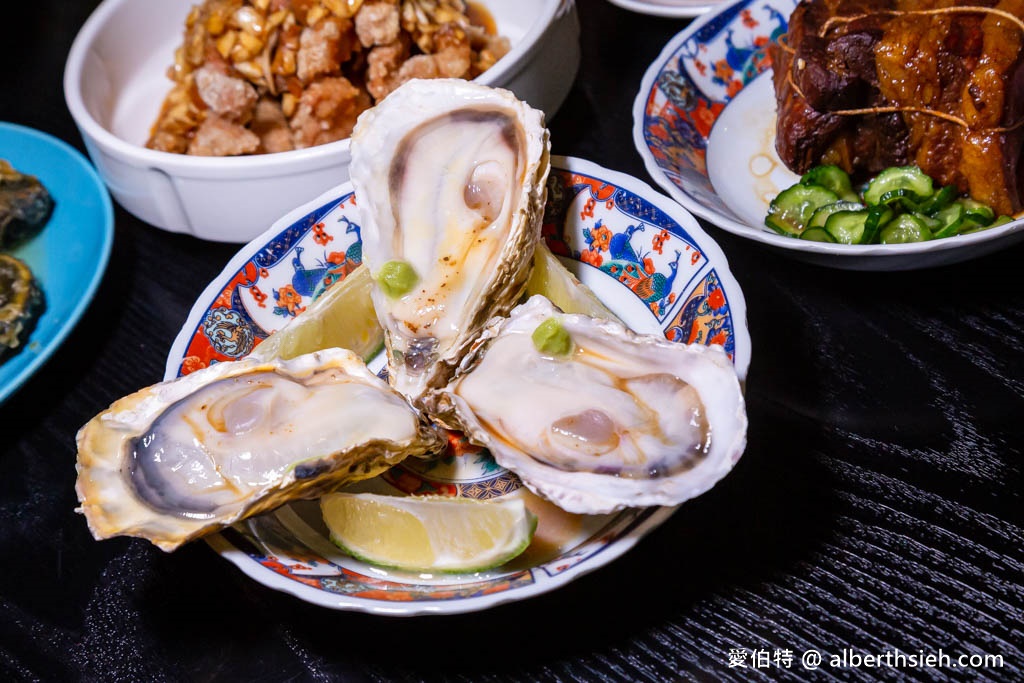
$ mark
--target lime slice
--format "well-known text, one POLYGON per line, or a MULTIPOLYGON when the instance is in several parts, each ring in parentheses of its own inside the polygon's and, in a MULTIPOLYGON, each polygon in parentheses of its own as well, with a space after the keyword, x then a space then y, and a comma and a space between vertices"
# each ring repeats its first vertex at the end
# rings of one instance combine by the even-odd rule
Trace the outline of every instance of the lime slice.
POLYGON ((345 278, 331 286, 285 326, 270 335, 252 352, 251 356, 265 361, 276 358, 287 359, 322 349, 336 347, 350 349, 365 360, 373 358, 381 349, 383 342, 383 331, 377 320, 370 293, 374 284, 366 265, 360 265, 345 278))
POLYGON ((534 258, 534 267, 526 289, 527 295, 542 294, 566 313, 579 313, 592 317, 622 322, 597 297, 591 289, 579 281, 559 260, 543 242, 537 245, 534 258))
POLYGON ((536 518, 526 507, 521 497, 507 496, 487 501, 433 496, 387 496, 365 493, 334 493, 321 498, 321 509, 332 541, 349 555, 372 564, 419 572, 468 572, 481 571, 499 566, 523 552, 530 543, 536 528, 536 518))

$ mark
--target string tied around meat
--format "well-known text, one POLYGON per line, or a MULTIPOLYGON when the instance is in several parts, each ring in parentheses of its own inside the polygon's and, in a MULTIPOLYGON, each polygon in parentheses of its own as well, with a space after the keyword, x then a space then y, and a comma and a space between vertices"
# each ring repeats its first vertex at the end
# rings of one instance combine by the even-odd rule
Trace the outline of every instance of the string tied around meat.
POLYGON ((939 8, 915 10, 880 9, 869 13, 831 17, 824 23, 819 31, 818 36, 823 37, 834 24, 843 23, 848 23, 879 14, 884 14, 894 16, 923 15, 930 15, 980 13, 986 13, 998 16, 1015 24, 1020 30, 1024 32, 1024 20, 1009 12, 995 8, 980 6, 952 6, 939 8))
MULTIPOLYGON (((824 37, 834 25, 849 23, 875 15, 882 14, 893 16, 986 13, 1008 20, 1024 33, 1024 20, 1009 12, 995 8, 976 6, 960 6, 918 10, 890 10, 882 9, 869 13, 830 17, 818 31, 818 37, 824 37)), ((826 113, 841 116, 853 116, 892 113, 914 113, 932 116, 939 118, 968 130, 972 130, 970 125, 964 118, 931 108, 905 105, 888 105, 827 111, 826 113)), ((1003 133, 1012 131, 1024 125, 1024 119, 1010 125, 976 130, 981 133, 1003 133)), ((781 49, 795 56, 796 50, 788 43, 788 33, 778 37, 776 42, 781 49)), ((787 75, 787 82, 806 103, 808 99, 796 83, 791 69, 787 75)), ((794 67, 799 67, 799 60, 794 60, 794 67)))

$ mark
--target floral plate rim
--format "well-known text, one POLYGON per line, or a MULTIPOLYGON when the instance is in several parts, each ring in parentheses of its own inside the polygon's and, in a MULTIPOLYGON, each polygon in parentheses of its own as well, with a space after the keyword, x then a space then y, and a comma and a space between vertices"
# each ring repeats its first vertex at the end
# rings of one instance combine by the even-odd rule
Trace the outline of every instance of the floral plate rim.
MULTIPOLYGON (((212 549, 260 584, 292 595, 309 603, 329 608, 392 616, 466 613, 547 593, 611 562, 631 549, 641 538, 668 519, 679 506, 623 511, 612 516, 587 538, 555 558, 492 578, 468 575, 466 581, 443 586, 464 590, 467 594, 450 597, 421 597, 403 602, 332 592, 296 579, 290 572, 275 571, 276 558, 269 555, 271 562, 262 562, 240 546, 252 542, 238 529, 229 529, 205 539, 212 549), (486 589, 503 582, 510 584, 507 588, 486 589), (517 577, 527 573, 531 580, 518 582, 517 577), (555 572, 546 571, 555 564, 555 572), (486 586, 477 592, 476 586, 486 586)), ((724 253, 689 213, 642 181, 580 158, 551 156, 552 169, 600 181, 602 188, 620 189, 668 219, 690 236, 705 258, 697 272, 715 276, 728 297, 734 361, 739 377, 745 377, 750 360, 750 335, 747 327, 745 297, 729 268, 724 253)), ((351 184, 345 182, 287 214, 261 235, 240 249, 200 295, 169 352, 165 370, 165 379, 177 376, 202 320, 235 277, 264 247, 318 211, 337 202, 351 193, 351 184)), ((272 512, 273 521, 266 523, 294 535, 294 529, 272 512)), ((409 583, 410 594, 423 586, 409 583)), ((688 301, 677 304, 680 314, 688 301)), ((664 318, 673 322, 674 312, 664 318)))

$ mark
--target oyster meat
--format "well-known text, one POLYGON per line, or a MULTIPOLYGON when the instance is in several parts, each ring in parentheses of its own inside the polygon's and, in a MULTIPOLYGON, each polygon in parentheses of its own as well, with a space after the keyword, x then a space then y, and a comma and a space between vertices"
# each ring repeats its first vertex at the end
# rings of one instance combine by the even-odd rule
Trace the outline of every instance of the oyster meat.
POLYGON ((429 389, 445 385, 467 350, 491 316, 507 314, 520 296, 529 275, 534 248, 539 239, 549 164, 549 141, 542 114, 508 92, 460 80, 410 80, 360 117, 352 137, 350 171, 362 217, 363 257, 378 285, 372 296, 385 335, 391 385, 415 401, 429 389))
POLYGON ((605 513, 628 507, 677 504, 707 491, 730 470, 745 448, 747 422, 743 396, 733 365, 721 347, 678 344, 657 336, 637 335, 616 322, 563 313, 539 294, 513 310, 509 318, 493 320, 451 384, 427 397, 432 410, 448 427, 464 429, 472 440, 490 449, 496 461, 519 476, 527 487, 571 513, 605 513))
POLYGON ((144 537, 168 552, 194 538, 295 499, 317 497, 345 483, 372 477, 409 455, 425 455, 440 446, 439 438, 399 394, 370 372, 353 352, 330 348, 285 361, 244 360, 217 364, 178 379, 148 387, 121 399, 85 425, 78 433, 77 494, 90 529, 97 539, 121 535, 144 537))

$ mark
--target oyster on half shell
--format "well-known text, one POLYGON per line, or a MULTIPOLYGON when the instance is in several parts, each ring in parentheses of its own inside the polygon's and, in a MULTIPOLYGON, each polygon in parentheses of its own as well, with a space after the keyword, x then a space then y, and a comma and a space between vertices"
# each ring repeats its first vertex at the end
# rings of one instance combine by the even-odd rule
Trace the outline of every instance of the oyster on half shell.
POLYGON ((424 455, 440 447, 439 436, 399 394, 370 372, 352 351, 330 348, 285 361, 244 360, 217 364, 183 377, 151 386, 119 400, 79 430, 76 491, 91 532, 98 539, 121 535, 144 537, 168 552, 194 538, 295 499, 317 497, 341 485, 374 476, 409 455, 424 455))
POLYGON ((374 306, 385 333, 391 385, 415 401, 428 389, 444 385, 481 329, 492 316, 506 314, 520 297, 530 272, 534 248, 539 239, 549 164, 549 141, 542 114, 507 92, 458 79, 410 80, 360 117, 352 136, 350 173, 362 217, 363 257, 378 285, 373 292, 374 306))
POLYGON ((747 423, 744 400, 734 367, 721 347, 672 343, 661 337, 635 334, 616 322, 563 313, 539 294, 512 311, 509 318, 493 320, 453 381, 446 388, 431 393, 426 402, 448 427, 464 429, 473 441, 488 448, 498 463, 517 474, 527 487, 571 513, 607 513, 626 507, 679 504, 708 490, 731 469, 745 448, 747 423), (547 344, 553 334, 559 343, 547 344))

